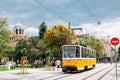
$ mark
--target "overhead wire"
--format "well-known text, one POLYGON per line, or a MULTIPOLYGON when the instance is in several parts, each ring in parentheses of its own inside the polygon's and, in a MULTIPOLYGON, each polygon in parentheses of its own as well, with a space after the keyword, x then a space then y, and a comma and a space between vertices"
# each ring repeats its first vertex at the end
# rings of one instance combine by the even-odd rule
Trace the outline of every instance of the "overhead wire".
POLYGON ((43 4, 39 1, 38 0, 34 0, 34 1, 43 7, 54 15, 60 19, 64 21, 67 21, 62 17, 60 16, 50 9, 43 4))
POLYGON ((86 7, 87 10, 91 16, 95 21, 96 22, 98 23, 96 24, 101 24, 101 22, 96 19, 96 18, 90 9, 87 5, 84 0, 78 0, 82 6, 86 7))

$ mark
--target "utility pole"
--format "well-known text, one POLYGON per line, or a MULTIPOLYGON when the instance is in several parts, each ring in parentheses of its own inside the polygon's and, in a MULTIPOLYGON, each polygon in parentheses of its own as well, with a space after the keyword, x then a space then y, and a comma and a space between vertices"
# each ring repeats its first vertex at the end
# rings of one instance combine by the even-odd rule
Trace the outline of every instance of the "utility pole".
POLYGON ((68 26, 70 30, 70 22, 68 22, 68 26))

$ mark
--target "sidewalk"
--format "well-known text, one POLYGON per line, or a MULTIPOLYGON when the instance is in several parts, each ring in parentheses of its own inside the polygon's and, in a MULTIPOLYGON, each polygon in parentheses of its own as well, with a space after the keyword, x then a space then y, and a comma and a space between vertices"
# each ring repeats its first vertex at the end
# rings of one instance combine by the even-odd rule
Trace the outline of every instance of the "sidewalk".
MULTIPOLYGON (((28 74, 17 74, 20 73, 21 70, 16 70, 4 71, 0 72, 0 80, 40 80, 38 79, 46 77, 50 76, 57 75, 61 74, 62 76, 62 71, 61 70, 57 70, 57 69, 53 71, 54 70, 48 70, 44 68, 31 68, 27 69, 28 74)), ((109 72, 102 80, 116 80, 116 71, 114 66, 114 69, 109 72)), ((120 80, 120 63, 118 63, 117 66, 118 76, 118 80, 120 80)), ((106 65, 110 65, 110 63, 105 64, 101 63, 102 64, 96 64, 96 66, 98 69, 101 65, 101 67, 106 65)), ((116 65, 114 63, 111 65, 116 65)))
POLYGON ((116 70, 115 63, 111 64, 115 66, 114 67, 102 80, 116 80, 120 80, 120 62, 118 62, 117 65, 117 79, 116 78, 116 70))
MULTIPOLYGON (((2 72, 0 72, 0 80, 27 80, 27 79, 23 79, 25 77, 29 75, 34 74, 34 77, 38 75, 35 75, 36 73, 40 73, 40 72, 44 71, 44 68, 29 68, 27 70, 28 73, 27 74, 20 74, 21 70, 10 70, 10 71, 2 71, 2 72)), ((31 78, 31 80, 34 80, 31 78)), ((28 80, 30 80, 29 78, 28 80)), ((30 77, 29 77, 30 78, 30 77)))

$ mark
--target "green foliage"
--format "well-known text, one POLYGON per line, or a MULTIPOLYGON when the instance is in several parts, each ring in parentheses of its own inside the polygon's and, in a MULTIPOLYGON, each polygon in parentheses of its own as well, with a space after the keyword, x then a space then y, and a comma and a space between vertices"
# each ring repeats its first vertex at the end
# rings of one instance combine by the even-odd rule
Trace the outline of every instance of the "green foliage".
POLYGON ((87 35, 83 36, 82 38, 78 38, 78 37, 74 40, 74 44, 75 43, 82 45, 87 45, 87 39, 88 39, 87 35))
POLYGON ((16 56, 14 57, 19 60, 20 60, 21 56, 25 55, 24 54, 24 51, 26 55, 26 51, 27 45, 26 44, 27 40, 23 39, 19 39, 21 40, 18 40, 15 48, 15 52, 14 52, 16 56))
POLYGON ((27 50, 28 49, 25 48, 21 49, 21 52, 22 56, 26 56, 27 54, 27 50))
POLYGON ((92 36, 87 39, 88 47, 89 45, 92 49, 96 50, 96 56, 98 57, 102 56, 104 46, 102 42, 98 39, 92 36))
POLYGON ((15 48, 15 52, 14 53, 16 54, 15 59, 19 59, 20 61, 20 57, 24 55, 26 55, 27 56, 30 63, 32 63, 35 59, 39 59, 42 58, 42 59, 46 57, 44 57, 45 53, 44 55, 45 51, 45 46, 42 40, 40 40, 37 38, 36 38, 30 37, 32 38, 18 40, 18 41, 15 48))
POLYGON ((6 71, 7 70, 5 66, 0 66, 0 71, 6 71))
POLYGON ((60 53, 61 49, 61 46, 65 44, 71 44, 71 43, 75 37, 74 32, 70 29, 64 26, 59 24, 60 25, 56 25, 51 28, 47 30, 46 31, 44 36, 44 40, 48 48, 51 50, 50 55, 51 58, 55 57, 60 59, 62 55, 61 53, 60 55, 61 51, 60 53))
POLYGON ((4 55, 9 57, 10 61, 11 60, 13 59, 15 55, 14 54, 14 47, 10 45, 8 45, 5 50, 4 53, 4 55))
POLYGON ((44 38, 44 34, 47 28, 47 24, 46 26, 45 22, 42 22, 39 27, 39 39, 43 39, 44 38))
POLYGON ((120 59, 120 45, 118 48, 118 56, 120 59))
POLYGON ((45 51, 45 56, 49 56, 51 60, 53 57, 54 57, 58 59, 60 58, 60 52, 59 48, 55 47, 50 47, 49 49, 45 51))
POLYGON ((6 17, 4 18, 5 17, 0 17, 0 31, 6 29, 8 25, 8 22, 6 17))
POLYGON ((9 38, 12 33, 10 30, 6 29, 5 29, 1 31, 0 32, 0 39, 1 39, 7 42, 9 41, 9 38))
POLYGON ((5 52, 8 48, 10 46, 8 42, 9 42, 9 36, 12 34, 10 30, 8 30, 8 25, 7 18, 1 17, 0 20, 0 56, 5 56, 5 52))
POLYGON ((46 50, 45 53, 46 56, 50 56, 51 54, 51 50, 46 50))
POLYGON ((28 59, 30 63, 34 62, 35 59, 39 59, 38 52, 39 51, 35 49, 33 50, 29 53, 28 52, 29 56, 28 54, 28 59))
POLYGON ((42 57, 43 59, 44 57, 45 53, 44 55, 46 48, 46 46, 43 40, 39 40, 38 38, 31 38, 32 47, 33 45, 34 47, 38 52, 38 55, 42 57))
POLYGON ((55 47, 52 47, 51 50, 51 58, 56 57, 54 58, 60 59, 60 55, 61 56, 59 48, 55 47))

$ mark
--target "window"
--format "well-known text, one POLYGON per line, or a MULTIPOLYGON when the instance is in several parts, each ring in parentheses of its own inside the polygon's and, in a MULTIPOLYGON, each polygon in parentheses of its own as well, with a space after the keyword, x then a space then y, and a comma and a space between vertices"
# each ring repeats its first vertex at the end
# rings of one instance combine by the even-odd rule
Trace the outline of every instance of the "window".
POLYGON ((86 49, 86 58, 89 58, 89 49, 86 49))
POLYGON ((16 29, 16 34, 18 34, 18 29, 16 29))
POLYGON ((64 56, 62 57, 67 58, 74 58, 75 54, 75 46, 64 46, 63 48, 63 52, 64 56))
POLYGON ((87 57, 86 56, 86 49, 83 47, 81 47, 82 55, 83 58, 87 57))
POLYGON ((76 46, 76 56, 77 58, 80 57, 80 47, 78 46, 76 46))
POLYGON ((19 29, 19 34, 21 34, 21 29, 19 29))

